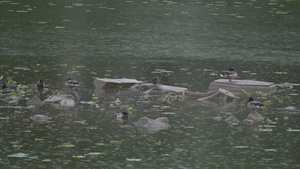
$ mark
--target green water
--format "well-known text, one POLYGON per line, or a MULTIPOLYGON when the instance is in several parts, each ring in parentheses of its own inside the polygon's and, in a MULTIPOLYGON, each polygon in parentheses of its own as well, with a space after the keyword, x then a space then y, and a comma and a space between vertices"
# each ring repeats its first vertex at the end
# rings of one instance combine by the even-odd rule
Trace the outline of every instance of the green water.
POLYGON ((26 108, 26 102, 35 95, 31 91, 21 96, 18 104, 9 104, 3 100, 8 94, 2 93, 0 104, 0 141, 1 147, 0 168, 300 168, 299 132, 287 132, 287 128, 299 129, 299 63, 300 54, 299 50, 300 38, 299 2, 294 0, 288 1, 274 0, 216 1, 202 0, 175 1, 149 0, 139 1, 103 0, 31 1, 0 1, 0 76, 3 75, 2 84, 10 77, 24 85, 34 84, 41 79, 45 81, 48 89, 41 98, 47 98, 56 90, 68 90, 64 85, 66 79, 70 77, 77 80, 81 85, 78 93, 81 101, 95 101, 98 106, 79 103, 72 109, 57 109, 47 105, 40 110, 33 110, 26 108), (232 115, 243 121, 251 111, 244 106, 249 96, 240 95, 232 102, 225 104, 175 100, 170 102, 163 101, 165 96, 153 96, 146 98, 142 92, 129 90, 105 91, 99 92, 94 90, 93 81, 95 77, 120 78, 132 78, 150 82, 153 76, 159 75, 162 84, 185 87, 192 91, 207 92, 209 84, 214 80, 219 79, 218 72, 232 67, 238 71, 238 79, 249 79, 272 82, 278 84, 288 82, 295 85, 293 89, 281 89, 273 96, 265 98, 259 93, 253 96, 260 101, 271 101, 271 106, 267 109, 258 111, 264 116, 272 120, 279 118, 272 132, 259 131, 258 126, 229 125, 224 122, 215 122, 213 118, 220 115, 224 119, 232 115), (171 129, 151 134, 140 133, 134 125, 143 115, 153 119, 164 116, 169 118, 171 129), (120 124, 116 119, 115 113, 125 111, 129 106, 133 108, 128 121, 120 124), (33 123, 28 117, 37 114, 42 114, 51 117, 50 123, 42 124, 33 123), (164 69, 173 73, 154 74, 155 69, 164 69), (116 97, 122 101, 122 107, 112 106, 116 97), (295 106, 295 110, 291 111, 283 109, 288 106, 295 106), (73 147, 61 147, 65 143, 70 143, 73 147), (173 114, 162 115, 163 112, 173 112, 173 114), (288 116, 290 120, 284 121, 283 116, 288 116), (77 122, 87 120, 84 124, 77 122))

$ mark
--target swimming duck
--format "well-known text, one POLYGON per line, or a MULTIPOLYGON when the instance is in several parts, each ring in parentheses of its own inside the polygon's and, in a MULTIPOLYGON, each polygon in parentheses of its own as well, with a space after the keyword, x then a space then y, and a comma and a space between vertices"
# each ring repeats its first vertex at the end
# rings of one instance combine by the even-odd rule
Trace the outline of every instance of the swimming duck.
POLYGON ((154 85, 155 86, 159 84, 159 79, 156 75, 152 80, 152 82, 154 85))
POLYGON ((45 87, 45 84, 43 80, 39 80, 37 83, 38 91, 41 92, 42 92, 44 87, 45 87))
POLYGON ((265 105, 257 101, 254 101, 254 100, 251 96, 247 102, 246 101, 246 106, 251 109, 252 109, 251 113, 252 113, 257 109, 261 109, 265 107, 265 105))
POLYGON ((127 112, 123 112, 121 113, 117 113, 116 116, 117 114, 117 119, 127 120, 129 115, 128 114, 127 112))
POLYGON ((70 88, 71 91, 72 89, 72 87, 78 87, 79 85, 79 83, 75 80, 70 79, 72 78, 68 78, 66 81, 65 85, 70 88))
POLYGON ((232 79, 236 78, 238 74, 236 73, 238 72, 234 71, 235 70, 231 68, 229 69, 224 71, 220 73, 221 78, 222 77, 226 77, 229 78, 229 82, 232 82, 232 79))
POLYGON ((9 80, 7 83, 3 84, 2 89, 3 91, 5 88, 9 88, 9 90, 14 89, 16 91, 17 91, 17 87, 21 86, 20 85, 20 84, 12 80, 9 80))

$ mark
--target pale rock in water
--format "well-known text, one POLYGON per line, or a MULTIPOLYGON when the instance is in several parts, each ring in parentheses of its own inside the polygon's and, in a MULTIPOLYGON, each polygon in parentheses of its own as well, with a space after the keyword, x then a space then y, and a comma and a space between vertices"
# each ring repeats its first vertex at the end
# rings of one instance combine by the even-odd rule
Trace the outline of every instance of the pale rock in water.
POLYGON ((136 124, 136 126, 140 131, 145 132, 157 132, 161 130, 166 130, 170 128, 171 127, 168 123, 169 121, 167 117, 160 117, 154 120, 147 117, 141 117, 136 124))
POLYGON ((249 120, 251 120, 255 123, 261 122, 264 121, 264 117, 260 114, 257 112, 255 111, 251 113, 247 116, 248 121, 249 120))
POLYGON ((222 119, 222 117, 221 116, 217 116, 213 118, 215 121, 221 121, 222 119))
POLYGON ((225 118, 225 122, 229 123, 227 124, 240 123, 240 121, 236 118, 237 117, 232 116, 228 117, 226 120, 225 118))

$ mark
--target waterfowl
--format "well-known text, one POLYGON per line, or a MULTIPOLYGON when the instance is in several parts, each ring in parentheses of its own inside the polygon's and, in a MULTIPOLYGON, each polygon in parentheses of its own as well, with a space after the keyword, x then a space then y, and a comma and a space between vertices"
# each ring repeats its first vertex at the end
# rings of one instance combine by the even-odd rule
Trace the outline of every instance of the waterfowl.
POLYGON ((117 98, 114 102, 116 106, 120 106, 121 105, 121 101, 117 98))
POLYGON ((43 80, 39 80, 37 83, 37 87, 39 92, 42 92, 44 87, 45 87, 45 84, 43 80))
POLYGON ((234 69, 230 68, 230 69, 224 71, 220 73, 221 78, 222 77, 225 77, 229 78, 229 82, 232 82, 232 79, 236 78, 238 74, 237 73, 234 69))
POLYGON ((72 89, 72 87, 78 87, 79 85, 79 83, 75 80, 70 79, 72 78, 68 78, 66 81, 65 85, 70 88, 71 91, 72 89))
POLYGON ((252 109, 251 113, 252 113, 257 109, 261 109, 265 107, 265 105, 257 101, 254 101, 254 100, 251 96, 247 102, 246 101, 246 106, 251 109, 252 109))
POLYGON ((155 86, 159 84, 159 79, 156 75, 152 80, 152 82, 154 85, 155 86))
POLYGON ((3 91, 5 88, 9 88, 9 90, 14 89, 16 91, 17 91, 17 87, 21 86, 20 85, 20 84, 12 80, 9 80, 7 83, 3 84, 2 89, 3 91))
POLYGON ((116 116, 117 114, 117 119, 121 119, 125 120, 128 119, 128 115, 129 116, 127 112, 123 112, 121 113, 117 113, 116 116))

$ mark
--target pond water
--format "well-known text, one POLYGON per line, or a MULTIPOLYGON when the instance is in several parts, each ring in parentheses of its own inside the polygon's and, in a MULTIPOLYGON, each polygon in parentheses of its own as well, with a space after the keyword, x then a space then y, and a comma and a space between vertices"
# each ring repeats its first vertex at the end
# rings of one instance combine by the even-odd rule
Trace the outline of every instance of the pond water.
POLYGON ((247 0, 241 1, 179 0, 173 1, 153 0, 133 1, 117 0, 74 0, 60 1, 8 0, 0 2, 0 43, 0 68, 1 84, 10 78, 24 85, 34 84, 42 78, 48 87, 43 96, 38 95, 42 100, 50 96, 53 91, 69 90, 63 85, 68 77, 75 79, 81 84, 78 94, 82 102, 95 101, 93 105, 81 103, 70 109, 55 108, 45 104, 40 110, 27 109, 26 102, 36 94, 27 90, 19 96, 18 104, 10 104, 4 101, 10 93, 1 93, 0 116, 1 147, 0 168, 184 168, 300 168, 299 133, 300 106, 299 89, 300 37, 299 2, 295 0, 247 0), (287 82, 293 85, 293 89, 280 89, 274 95, 267 97, 259 92, 253 96, 257 100, 272 103, 267 109, 259 110, 262 115, 276 122, 267 128, 273 131, 260 129, 260 126, 230 125, 224 122, 227 117, 235 115, 241 122, 251 111, 244 106, 249 96, 241 94, 232 102, 225 104, 183 100, 165 101, 165 95, 154 95, 146 96, 142 92, 123 89, 112 91, 96 91, 93 82, 96 77, 107 78, 130 78, 150 82, 153 76, 159 76, 162 84, 185 87, 192 91, 207 92, 209 84, 214 80, 219 79, 219 72, 232 67, 238 71, 238 79, 248 79, 271 82, 278 84, 287 82), (134 125, 143 116, 151 118, 168 117, 171 128, 157 133, 140 133, 134 125), (47 123, 34 123, 28 118, 36 114, 46 115, 53 118, 47 123), (118 122, 115 113, 129 110, 130 115, 127 122, 118 122), (117 97, 121 100, 121 107, 113 105, 117 97), (217 122, 212 119, 217 116, 223 116, 223 121, 217 122), (296 110, 285 110, 286 106, 293 106, 296 110), (158 72, 157 69, 163 69, 168 72, 158 72), (289 119, 283 120, 286 115, 289 119))

